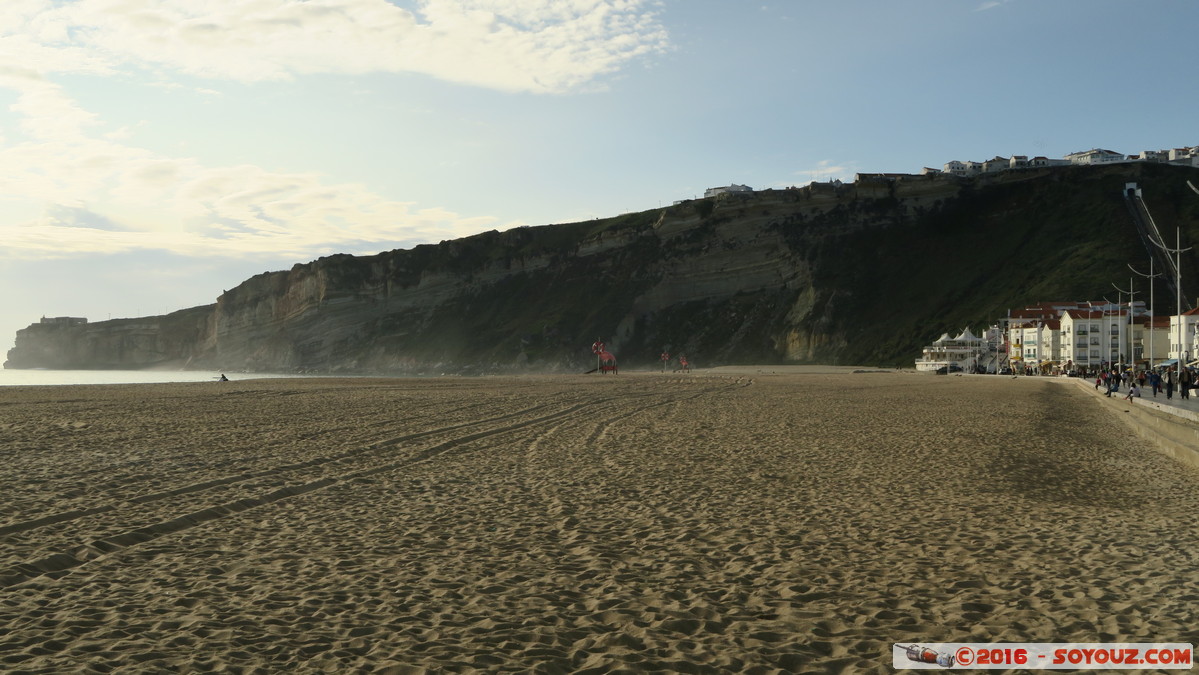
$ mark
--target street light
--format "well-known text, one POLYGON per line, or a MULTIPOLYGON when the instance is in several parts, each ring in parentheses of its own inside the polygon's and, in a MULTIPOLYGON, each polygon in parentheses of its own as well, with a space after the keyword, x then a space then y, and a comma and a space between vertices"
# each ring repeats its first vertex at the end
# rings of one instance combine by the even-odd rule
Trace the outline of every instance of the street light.
POLYGON ((1145 274, 1138 271, 1129 264, 1130 270, 1136 274, 1149 280, 1150 290, 1150 297, 1149 312, 1150 318, 1147 324, 1147 328, 1149 335, 1149 347, 1147 359, 1147 369, 1151 371, 1153 367, 1152 360, 1154 354, 1153 343, 1154 330, 1153 325, 1155 321, 1154 304, 1154 288, 1153 279, 1162 276, 1161 273, 1154 273, 1154 259, 1152 255, 1150 258, 1150 270, 1149 274, 1145 274))
POLYGON ((1180 369, 1183 362, 1182 300, 1180 257, 1181 252, 1191 250, 1191 246, 1183 250, 1180 245, 1180 226, 1176 231, 1176 246, 1172 248, 1167 247, 1161 242, 1150 239, 1153 244, 1168 254, 1172 252, 1175 256, 1176 290, 1176 314, 1178 326, 1177 359, 1180 369))
MULTIPOLYGON (((1132 361, 1133 370, 1136 371, 1135 357, 1133 353, 1132 317, 1133 313, 1133 306, 1135 291, 1133 287, 1133 281, 1130 277, 1130 282, 1129 289, 1126 291, 1112 283, 1113 287, 1121 294, 1127 294, 1129 298, 1128 338, 1128 350, 1127 355, 1132 361)), ((1119 306, 1117 313, 1119 315, 1119 306)), ((1121 321, 1122 327, 1124 322, 1121 321)))
POLYGON ((1110 327, 1117 327, 1116 356, 1113 362, 1122 372, 1123 360, 1123 356, 1122 332, 1119 320, 1122 307, 1121 298, 1118 294, 1118 299, 1116 303, 1112 302, 1104 296, 1104 300, 1107 304, 1104 310, 1105 316, 1110 316, 1111 312, 1110 307, 1115 303, 1116 309, 1116 323, 1108 323, 1109 329, 1106 335, 1106 341, 1107 348, 1110 354, 1111 336, 1110 327))
MULTIPOLYGON (((1168 255, 1174 252, 1175 260, 1174 268, 1176 279, 1175 289, 1176 293, 1176 315, 1178 319, 1178 346, 1177 359, 1180 369, 1183 363, 1182 349, 1183 345, 1182 328, 1182 298, 1180 256, 1181 252, 1191 250, 1191 246, 1182 250, 1180 242, 1180 227, 1176 226, 1176 248, 1169 248, 1162 242, 1150 236, 1150 241, 1168 255)), ((1157 233, 1160 239, 1160 234, 1146 206, 1145 210, 1152 226, 1152 232, 1157 233)), ((1198 194, 1199 189, 1188 181, 1188 185, 1198 194)))

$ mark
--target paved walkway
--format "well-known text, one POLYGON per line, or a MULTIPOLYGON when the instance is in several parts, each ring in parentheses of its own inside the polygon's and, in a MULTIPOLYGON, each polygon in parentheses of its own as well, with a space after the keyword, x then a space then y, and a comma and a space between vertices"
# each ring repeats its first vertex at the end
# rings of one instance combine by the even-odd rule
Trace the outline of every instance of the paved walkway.
MULTIPOLYGON (((1144 405, 1169 413, 1195 421, 1199 421, 1199 390, 1191 389, 1188 398, 1182 398, 1180 392, 1176 390, 1171 398, 1167 398, 1165 391, 1159 391, 1155 398, 1150 387, 1146 386, 1142 390, 1142 397, 1134 400, 1139 404, 1144 405)), ((1127 394, 1127 387, 1121 387, 1120 391, 1112 394, 1113 399, 1117 397, 1123 399, 1127 394)), ((1101 386, 1099 390, 1102 394, 1104 390, 1101 386)))

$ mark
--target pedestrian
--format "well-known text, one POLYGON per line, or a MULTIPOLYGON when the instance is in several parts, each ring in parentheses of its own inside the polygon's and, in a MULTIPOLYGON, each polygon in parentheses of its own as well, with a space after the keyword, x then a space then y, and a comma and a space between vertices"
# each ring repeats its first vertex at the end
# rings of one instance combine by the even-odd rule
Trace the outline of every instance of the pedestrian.
POLYGON ((1173 367, 1169 367, 1164 375, 1166 396, 1167 400, 1172 399, 1175 386, 1176 378, 1173 367))
POLYGON ((1189 399, 1189 390, 1192 384, 1192 374, 1189 368, 1183 367, 1179 374, 1179 383, 1181 398, 1184 399, 1189 399))
POLYGON ((1162 383, 1160 374, 1155 371, 1151 371, 1149 375, 1149 380, 1153 395, 1156 399, 1156 397, 1161 388, 1162 383))

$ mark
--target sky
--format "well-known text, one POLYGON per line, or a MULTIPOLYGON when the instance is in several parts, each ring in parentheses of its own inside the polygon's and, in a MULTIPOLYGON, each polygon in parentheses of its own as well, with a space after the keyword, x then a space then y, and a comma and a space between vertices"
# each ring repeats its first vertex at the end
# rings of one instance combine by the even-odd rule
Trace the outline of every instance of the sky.
POLYGON ((84 316, 91 321, 155 315, 206 304, 250 277, 339 252, 366 255, 495 230, 578 221, 656 208, 732 182, 762 189, 852 178, 856 172, 917 172, 949 162, 1021 155, 1055 157, 1099 147, 1127 154, 1199 144, 1195 49, 1187 34, 1199 23, 1199 2, 1177 0, 415 0, 3 0, 0 17, 0 353, 11 347, 17 330, 48 316, 84 316))

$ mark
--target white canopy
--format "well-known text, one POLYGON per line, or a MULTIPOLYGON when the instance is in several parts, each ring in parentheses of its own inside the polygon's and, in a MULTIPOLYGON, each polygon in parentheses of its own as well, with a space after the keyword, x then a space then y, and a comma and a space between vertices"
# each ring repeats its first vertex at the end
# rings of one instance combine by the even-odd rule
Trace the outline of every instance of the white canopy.
POLYGON ((977 341, 981 339, 974 335, 967 326, 962 333, 955 339, 961 341, 977 341))

